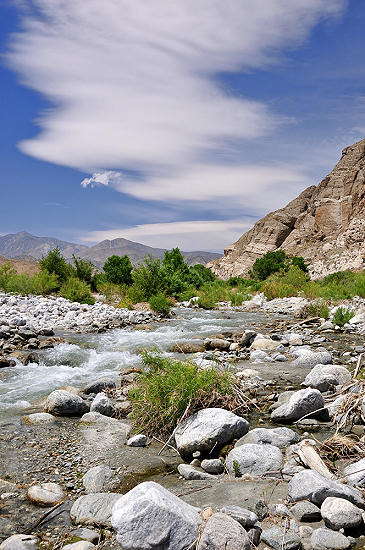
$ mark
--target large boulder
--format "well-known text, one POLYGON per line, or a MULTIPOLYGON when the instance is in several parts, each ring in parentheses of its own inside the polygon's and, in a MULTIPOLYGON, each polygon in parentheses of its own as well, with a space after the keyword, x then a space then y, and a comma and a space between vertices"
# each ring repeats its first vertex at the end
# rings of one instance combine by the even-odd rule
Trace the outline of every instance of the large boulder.
POLYGON ((95 493, 106 492, 111 489, 112 489, 114 485, 113 481, 114 475, 113 471, 107 466, 101 464, 90 469, 85 473, 82 479, 83 484, 87 493, 95 493))
POLYGON ((121 497, 116 503, 113 509, 112 520, 112 525, 116 533, 117 541, 124 550, 162 550, 185 550, 190 547, 197 538, 200 519, 199 510, 183 501, 155 482, 143 482, 121 497))
POLYGON ((350 485, 354 485, 358 486, 363 487, 365 486, 365 458, 360 460, 349 465, 345 467, 344 471, 344 475, 347 481, 350 485))
POLYGON ((289 401, 274 410, 271 415, 271 419, 278 422, 292 422, 298 420, 304 416, 323 409, 324 405, 324 400, 322 395, 317 389, 308 388, 296 392, 290 397, 289 401))
POLYGON ((283 448, 291 444, 299 442, 300 438, 298 433, 286 427, 273 428, 275 429, 257 428, 249 431, 248 433, 238 440, 234 447, 238 447, 248 443, 265 444, 269 444, 281 448, 283 448))
POLYGON ((233 475, 240 475, 249 474, 253 476, 260 476, 268 473, 277 474, 281 470, 283 458, 282 454, 279 448, 269 444, 265 445, 255 444, 245 444, 231 450, 228 455, 226 461, 226 467, 229 473, 233 475))
POLYGON ((303 500, 309 500, 320 507, 327 497, 337 497, 345 499, 362 508, 365 508, 365 501, 360 491, 336 481, 328 479, 313 470, 304 470, 294 475, 288 485, 288 495, 291 500, 295 502, 303 500))
POLYGON ((258 516, 253 512, 247 509, 234 505, 230 505, 223 507, 220 511, 223 513, 228 515, 243 526, 246 530, 252 527, 258 522, 258 516))
POLYGON ((285 531, 278 527, 273 527, 262 531, 261 540, 275 550, 296 550, 301 548, 301 543, 300 539, 298 535, 289 531, 285 531))
POLYGON ((324 501, 321 507, 321 514, 326 526, 334 530, 357 528, 362 522, 362 510, 347 500, 342 498, 332 497, 327 497, 324 501))
POLYGON ((44 405, 44 411, 57 416, 81 416, 89 410, 88 404, 79 396, 64 390, 54 390, 47 398, 44 405))
POLYGON ((258 335, 253 342, 251 346, 251 350, 271 351, 276 349, 281 346, 281 342, 279 341, 275 341, 270 338, 267 338, 262 335, 258 335))
POLYGON ((182 457, 188 457, 197 451, 204 453, 208 453, 214 448, 216 449, 247 433, 250 424, 244 418, 240 417, 229 411, 219 408, 207 408, 199 411, 186 419, 185 421, 178 425, 174 432, 174 435, 177 448, 182 457))
POLYGON ((106 389, 110 389, 112 390, 116 388, 116 384, 114 380, 109 378, 103 378, 96 381, 94 381, 90 383, 86 386, 85 387, 83 391, 86 394, 99 393, 106 389))
POLYGON ((325 527, 320 527, 313 532, 310 539, 310 543, 313 550, 346 550, 350 548, 351 544, 350 540, 341 533, 339 533, 325 527))
POLYGON ((16 534, 9 537, 3 541, 0 545, 0 550, 38 550, 39 540, 36 536, 27 534, 16 534))
POLYGON ((109 528, 112 526, 111 522, 112 510, 114 505, 122 496, 118 493, 95 493, 81 496, 74 503, 70 512, 71 519, 75 524, 89 525, 109 528))
POLYGON ((219 512, 212 515, 209 519, 204 529, 198 545, 197 550, 219 550, 223 549, 232 550, 250 550, 251 546, 247 532, 239 523, 229 516, 219 512))
POLYGON ((29 501, 41 506, 53 506, 65 499, 65 494, 61 486, 55 483, 50 482, 48 483, 44 483, 32 485, 27 491, 27 497, 29 501))
POLYGON ((307 368, 312 368, 319 364, 323 365, 332 363, 332 358, 331 354, 327 350, 319 351, 313 351, 307 348, 303 347, 298 347, 290 352, 297 358, 290 365, 307 368))
POLYGON ((317 389, 322 392, 326 392, 335 386, 347 384, 351 382, 352 376, 346 368, 341 366, 317 364, 306 377, 303 383, 303 385, 317 389))
POLYGON ((115 412, 114 406, 111 401, 108 397, 104 392, 99 392, 95 397, 90 407, 90 412, 98 412, 103 415, 110 417, 114 416, 115 412))

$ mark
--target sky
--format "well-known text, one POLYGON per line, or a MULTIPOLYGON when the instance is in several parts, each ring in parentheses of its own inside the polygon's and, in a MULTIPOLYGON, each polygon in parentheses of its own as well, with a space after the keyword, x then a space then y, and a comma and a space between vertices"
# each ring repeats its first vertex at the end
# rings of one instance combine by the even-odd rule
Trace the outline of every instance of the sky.
POLYGON ((152 246, 221 252, 270 211, 284 206, 309 185, 318 184, 340 158, 342 148, 365 137, 365 3, 353 0, 187 0, 0 0, 0 188, 0 235, 20 231, 86 244, 121 237, 152 246))

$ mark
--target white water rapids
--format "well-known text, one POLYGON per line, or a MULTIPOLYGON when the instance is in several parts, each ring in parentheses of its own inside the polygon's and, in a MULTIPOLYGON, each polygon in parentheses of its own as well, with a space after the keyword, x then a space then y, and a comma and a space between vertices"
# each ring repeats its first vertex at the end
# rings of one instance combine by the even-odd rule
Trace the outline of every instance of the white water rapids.
POLYGON ((22 414, 36 401, 46 396, 52 391, 66 385, 81 387, 94 380, 107 376, 115 377, 119 372, 133 366, 138 366, 141 360, 138 349, 155 347, 166 353, 172 344, 185 340, 203 339, 214 334, 226 331, 240 331, 263 322, 268 315, 231 310, 221 311, 206 311, 181 308, 175 310, 176 316, 163 323, 155 323, 152 330, 117 329, 101 334, 68 335, 67 339, 73 343, 62 343, 54 348, 40 353, 40 364, 31 363, 26 366, 17 361, 16 367, 0 369, 0 417, 22 414))

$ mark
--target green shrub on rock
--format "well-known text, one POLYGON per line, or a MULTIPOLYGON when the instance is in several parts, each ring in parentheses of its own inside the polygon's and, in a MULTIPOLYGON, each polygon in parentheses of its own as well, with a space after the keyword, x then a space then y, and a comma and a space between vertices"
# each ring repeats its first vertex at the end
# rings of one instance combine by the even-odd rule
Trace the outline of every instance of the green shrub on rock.
POLYGON ((338 327, 343 327, 344 325, 350 321, 350 319, 354 317, 354 313, 348 309, 344 307, 340 306, 336 311, 333 317, 333 322, 334 324, 340 326, 338 327))
POLYGON ((91 295, 90 287, 84 282, 75 277, 70 277, 62 286, 60 290, 60 294, 65 298, 71 301, 82 303, 90 304, 91 305, 95 303, 95 299, 91 295))
POLYGON ((164 316, 167 316, 173 304, 171 300, 161 293, 160 293, 151 297, 149 301, 149 305, 152 310, 157 313, 159 313, 164 316))

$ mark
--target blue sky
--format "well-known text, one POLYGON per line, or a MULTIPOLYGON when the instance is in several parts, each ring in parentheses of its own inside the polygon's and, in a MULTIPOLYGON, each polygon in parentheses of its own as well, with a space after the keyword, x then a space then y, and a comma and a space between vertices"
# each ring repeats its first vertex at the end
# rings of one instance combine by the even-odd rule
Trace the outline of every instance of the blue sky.
POLYGON ((365 45, 364 41, 365 5, 355 0, 264 0, 226 0, 223 11, 221 0, 154 0, 148 4, 138 0, 34 0, 0 0, 0 47, 2 54, 0 69, 0 121, 1 203, 0 234, 23 231, 89 244, 107 238, 123 237, 154 246, 221 251, 269 211, 283 206, 308 185, 316 184, 330 171, 345 146, 365 137, 365 45))

